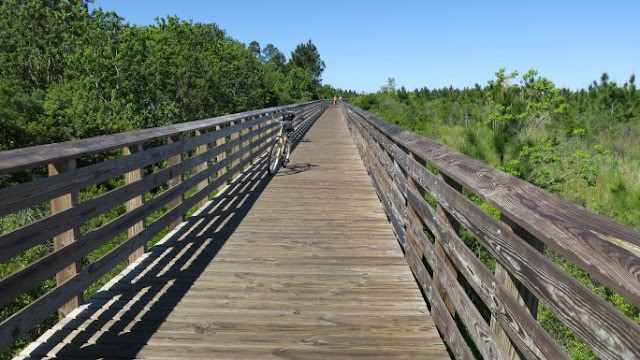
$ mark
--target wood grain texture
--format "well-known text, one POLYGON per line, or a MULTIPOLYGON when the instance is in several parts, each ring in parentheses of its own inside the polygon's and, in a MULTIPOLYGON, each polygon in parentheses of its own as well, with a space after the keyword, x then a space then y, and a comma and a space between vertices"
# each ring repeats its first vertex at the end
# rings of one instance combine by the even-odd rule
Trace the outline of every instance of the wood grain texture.
MULTIPOLYGON (((143 174, 143 169, 140 168, 133 171, 125 173, 124 178, 126 184, 130 184, 134 182, 142 180, 143 174)), ((131 211, 143 205, 144 199, 142 194, 132 198, 125 203, 126 211, 131 211)), ((127 234, 128 238, 132 238, 143 230, 147 219, 143 219, 127 229, 127 234)), ((142 151, 142 145, 134 145, 129 147, 125 147, 123 150, 123 155, 128 156, 142 151)), ((129 261, 132 262, 141 256, 146 252, 146 246, 142 246, 131 253, 129 257, 129 261)))
POLYGON ((636 305, 640 307, 640 234, 546 191, 452 150, 445 146, 407 131, 378 119, 374 115, 363 110, 354 108, 355 111, 388 136, 417 155, 503 213, 510 219, 534 236, 565 256, 592 276, 636 305))
MULTIPOLYGON (((128 228, 159 210, 188 189, 195 186, 202 180, 212 175, 221 167, 225 167, 249 152, 250 148, 245 148, 204 171, 197 174, 157 195, 150 200, 78 239, 38 260, 22 269, 0 280, 0 305, 1 306, 7 303, 12 299, 27 291, 65 267, 71 262, 78 261, 128 228)), ((148 176, 142 181, 138 181, 131 185, 143 184, 162 173, 166 173, 161 178, 168 178, 173 174, 182 172, 167 168, 158 173, 148 176)), ((181 214, 176 209, 182 209, 183 213, 196 203, 191 200, 188 207, 182 206, 183 201, 175 207, 171 208, 167 214, 181 214)), ((199 199, 206 197, 205 189, 211 192, 221 185, 221 180, 215 182, 216 187, 212 188, 209 186, 199 192, 202 194, 199 199)), ((186 165, 186 162, 180 162, 173 167, 180 167, 186 165)), ((249 158, 241 163, 244 164, 250 163, 249 158)), ((116 203, 120 203, 124 200, 116 198, 116 203)), ((174 219, 169 226, 176 226, 174 219)), ((225 179, 231 179, 231 172, 225 179)), ((241 169, 236 166, 234 170, 241 169)), ((232 142, 225 145, 233 145, 232 142)), ((159 184, 156 178, 155 184, 159 184)), ((96 202, 101 203, 99 198, 96 202)))
MULTIPOLYGON (((519 238, 503 224, 498 222, 489 215, 481 210, 450 186, 438 178, 409 156, 388 138, 382 138, 378 141, 385 142, 387 150, 409 175, 424 188, 452 215, 472 233, 506 269, 551 309, 554 314, 578 335, 600 356, 608 358, 632 358, 640 355, 640 348, 633 338, 640 338, 640 327, 565 273, 561 271, 534 249, 519 238)), ((391 126, 382 122, 378 119, 366 118, 368 124, 389 133, 389 129, 380 129, 391 126)), ((415 148, 409 147, 414 152, 415 148)))
MULTIPOLYGON (((442 219, 444 223, 451 227, 451 228, 455 233, 459 233, 460 225, 458 221, 452 216, 438 203, 436 206, 436 214, 442 219)), ((456 274, 456 270, 454 265, 445 252, 438 238, 435 241, 435 249, 437 253, 445 262, 447 267, 451 270, 453 274, 456 274)), ((445 175, 439 173, 439 177, 459 192, 461 192, 463 188, 445 175)), ((443 294, 444 290, 442 286, 439 274, 434 274, 434 284, 438 290, 443 294)), ((442 295, 449 310, 453 315, 455 312, 452 298, 451 300, 448 296, 442 295)), ((410 155, 415 159, 415 156, 412 152, 410 155)), ((415 182, 411 177, 410 179, 415 182)))
MULTIPOLYGON (((183 160, 185 150, 183 146, 183 150, 168 159, 168 167, 176 166, 180 164, 183 160)), ((169 202, 169 211, 179 206, 183 202, 185 197, 184 192, 180 192, 174 199, 169 202)), ((167 186, 170 188, 179 186, 183 181, 184 174, 180 173, 175 177, 171 179, 167 182, 167 186)), ((184 221, 184 214, 179 214, 175 219, 170 225, 170 230, 175 228, 184 221)), ((183 139, 182 134, 173 136, 167 138, 167 141, 169 144, 174 143, 183 143, 183 139)))
MULTIPOLYGON (((173 143, 148 149, 138 153, 68 171, 55 177, 48 177, 0 190, 0 217, 30 206, 38 204, 63 194, 80 191, 92 185, 120 176, 125 172, 133 171, 159 162, 184 151, 203 146, 212 142, 222 145, 225 137, 240 129, 240 125, 223 127, 201 135, 188 138, 180 143, 173 143)), ((268 121, 264 117, 241 124, 243 126, 252 126, 268 121)))
MULTIPOLYGON (((465 324, 478 349, 485 359, 507 359, 507 355, 503 348, 496 343, 496 335, 479 312, 456 279, 456 272, 451 270, 448 263, 430 249, 431 251, 425 254, 433 270, 433 284, 442 300, 449 299, 454 308, 448 310, 453 314, 456 309, 465 324), (439 276, 438 287, 435 282, 435 276, 439 276)), ((388 175, 393 177, 393 186, 386 196, 391 199, 391 203, 400 208, 407 201, 403 193, 407 192, 408 183, 399 167, 392 166, 388 175)), ((375 154, 377 159, 384 158, 388 156, 380 146, 369 133, 364 136, 367 141, 366 146, 375 154)), ((410 252, 407 248, 412 247, 412 243, 401 243, 406 253, 410 252)), ((416 249, 412 248, 413 256, 418 257, 416 249)), ((414 265, 412 269, 418 266, 424 267, 422 263, 414 265)), ((408 219, 406 209, 403 218, 408 219)), ((441 220, 450 226, 446 218, 441 220)), ((366 131, 364 127, 360 127, 360 131, 366 131)), ((394 214, 395 219, 400 216, 394 214)), ((411 234, 416 238, 416 234, 411 234)))
MULTIPOLYGON (((90 219, 132 198, 164 184, 171 178, 181 175, 209 158, 226 151, 232 146, 238 143, 241 139, 236 140, 209 150, 205 153, 188 158, 176 165, 161 170, 147 176, 142 180, 117 188, 106 193, 81 203, 60 213, 55 214, 13 231, 0 236, 0 245, 3 250, 0 254, 0 261, 7 259, 29 248, 41 243, 62 232, 81 225, 90 219)), ((222 169, 230 163, 222 161, 213 165, 218 169, 222 169)), ((274 124, 265 127, 261 130, 269 134, 274 131, 274 124)), ((56 175, 61 176, 67 173, 56 175)))
MULTIPOLYGON (((206 153, 209 148, 210 140, 206 143, 201 145, 196 148, 195 156, 200 155, 206 153)), ((198 172, 202 172, 206 170, 208 166, 208 159, 207 159, 197 166, 196 171, 198 172)), ((209 182, 209 177, 198 184, 197 189, 201 190, 206 187, 209 182)), ((204 197, 198 205, 200 207, 204 206, 209 199, 204 197)), ((196 131, 196 136, 202 136, 202 130, 196 131)))
POLYGON ((32 168, 43 165, 60 162, 124 147, 169 137, 188 132, 205 129, 212 129, 219 126, 248 117, 268 113, 275 113, 290 109, 302 108, 318 103, 318 101, 250 111, 180 124, 174 124, 170 126, 155 128, 102 136, 66 142, 0 152, 0 174, 10 173, 32 168))
MULTIPOLYGON (((443 248, 466 279, 490 310, 501 326, 514 341, 526 358, 537 359, 568 359, 568 357, 536 321, 511 295, 488 270, 450 227, 439 218, 434 211, 419 193, 412 189, 407 189, 407 196, 410 203, 433 234, 438 237, 443 248), (526 356, 529 352, 532 356, 526 356)), ((435 248, 417 224, 412 224, 408 231, 418 239, 417 243, 423 248, 423 253, 433 256, 435 248)))
MULTIPOLYGON (((470 349, 450 314, 444 302, 437 291, 435 291, 432 279, 417 254, 412 247, 408 247, 405 251, 405 255, 412 271, 421 288, 424 292, 431 307, 431 311, 436 325, 448 346, 448 348, 456 359, 474 359, 470 349)), ((368 145, 366 140, 368 133, 361 128, 356 121, 350 121, 351 131, 353 137, 359 149, 365 165, 370 173, 372 182, 390 222, 396 222, 391 207, 391 202, 387 197, 385 189, 379 182, 380 177, 375 169, 375 159, 379 159, 368 145)), ((346 117, 350 119, 348 111, 346 117)))
MULTIPOLYGON (((51 213, 56 214, 72 208, 77 204, 77 193, 69 193, 51 200, 51 213)), ((73 244, 78 237, 79 233, 78 228, 72 228, 53 237, 53 242, 54 252, 73 244)), ((82 265, 79 259, 74 261, 70 261, 66 267, 55 273, 56 282, 57 286, 76 276, 82 265)), ((58 314, 59 318, 63 318, 81 304, 83 300, 81 293, 77 293, 66 303, 58 309, 58 314)), ((51 164, 48 167, 49 176, 53 176, 75 169, 76 165, 75 159, 63 162, 51 164)))
MULTIPOLYGON (((534 319, 537 318, 538 308, 538 301, 534 294, 529 291, 526 287, 516 279, 511 276, 507 270, 500 263, 496 263, 494 272, 496 279, 531 315, 534 319)), ((529 234, 517 225, 503 215, 501 215, 501 221, 508 225, 514 233, 531 245, 534 248, 544 254, 544 244, 529 234)), ((498 336, 498 340, 506 346, 509 350, 510 357, 515 360, 521 359, 515 348, 511 343, 508 336, 499 324, 499 322, 495 316, 491 316, 491 326, 498 336)))
MULTIPOLYGON (((162 217, 151 224, 143 231, 120 245, 96 261, 84 267, 75 276, 36 300, 9 318, 0 323, 0 348, 7 346, 19 336, 40 323, 58 307, 68 301, 73 294, 77 294, 111 270, 118 264, 126 260, 130 253, 144 244, 170 224, 178 214, 183 213, 188 209, 196 204, 200 199, 226 183, 233 173, 229 172, 210 183, 207 187, 184 201, 177 207, 165 213, 162 217)), ((34 270, 32 266, 40 266, 44 269, 49 269, 41 262, 53 259, 59 259, 64 257, 63 251, 75 250, 71 247, 84 242, 76 241, 71 245, 64 248, 54 257, 48 256, 23 270, 34 270)), ((182 183, 180 187, 195 185, 200 179, 196 176, 182 183)), ((19 272, 2 280, 2 282, 15 280, 19 272)), ((224 167, 235 158, 231 157, 219 164, 224 167)), ((24 286, 21 281, 16 281, 12 287, 24 286)), ((31 275, 26 278, 31 282, 35 282, 35 276, 31 275)), ((72 256, 78 252, 72 251, 66 256, 72 256)), ((210 171, 215 172, 218 167, 211 167, 210 171)), ((4 292, 0 292, 0 297, 7 297, 4 292)), ((146 210, 139 207, 133 211, 146 210)), ((148 202, 143 206, 148 206, 152 202, 148 202)), ((9 287, 0 286, 3 290, 9 287)), ((237 157, 242 154, 233 154, 237 157)), ((243 161, 239 166, 245 165, 243 161)), ((89 242, 89 246, 95 245, 89 242)), ((39 276, 43 275, 36 271, 39 276)), ((134 216, 132 221, 136 221, 134 216)), ((174 191, 180 188, 176 187, 174 191)))
MULTIPOLYGON (((448 355, 394 236, 338 109, 331 109, 318 120, 294 150, 289 167, 281 169, 275 177, 269 179, 263 162, 257 162, 168 238, 115 279, 85 305, 24 351, 22 357, 79 358, 197 358, 258 359, 284 358, 299 359, 447 359, 448 355)), ((254 154, 263 153, 268 145, 259 139, 264 146, 255 148, 255 141, 247 148, 254 154)), ((300 122, 298 132, 301 136, 306 125, 300 122)), ((247 158, 236 166, 242 167, 253 159, 247 158)), ((181 206, 189 206, 188 201, 200 201, 189 197, 181 206)), ((311 122, 315 116, 312 111, 307 116, 311 122)), ((155 222, 147 227, 154 230, 155 222)))

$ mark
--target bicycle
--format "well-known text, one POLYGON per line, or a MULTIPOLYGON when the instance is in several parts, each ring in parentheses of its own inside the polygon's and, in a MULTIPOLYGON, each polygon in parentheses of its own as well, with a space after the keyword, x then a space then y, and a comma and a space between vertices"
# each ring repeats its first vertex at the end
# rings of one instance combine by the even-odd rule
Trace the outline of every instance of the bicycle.
POLYGON ((291 122, 295 118, 295 114, 292 112, 284 112, 282 117, 280 129, 269 152, 268 171, 269 175, 275 175, 281 166, 287 167, 291 150, 291 141, 290 137, 294 130, 294 128, 291 122))

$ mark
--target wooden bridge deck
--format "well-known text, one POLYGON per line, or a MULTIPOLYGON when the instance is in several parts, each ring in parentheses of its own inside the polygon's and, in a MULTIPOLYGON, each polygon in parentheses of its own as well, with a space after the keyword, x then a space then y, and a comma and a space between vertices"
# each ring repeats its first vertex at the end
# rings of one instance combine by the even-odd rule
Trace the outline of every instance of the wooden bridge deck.
POLYGON ((311 129, 293 153, 289 169, 283 169, 273 178, 267 178, 264 163, 258 163, 228 187, 217 200, 209 204, 121 274, 88 302, 22 352, 21 358, 92 358, 311 359, 365 358, 378 359, 444 359, 448 355, 388 222, 339 110, 330 107, 311 129))

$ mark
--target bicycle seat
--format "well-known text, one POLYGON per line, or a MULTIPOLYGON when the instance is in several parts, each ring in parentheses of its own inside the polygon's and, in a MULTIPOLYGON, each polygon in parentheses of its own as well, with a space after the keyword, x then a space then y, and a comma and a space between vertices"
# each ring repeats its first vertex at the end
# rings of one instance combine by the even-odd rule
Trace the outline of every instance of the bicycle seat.
POLYGON ((282 116, 283 121, 291 121, 295 118, 295 114, 292 112, 286 111, 288 112, 284 112, 282 116))

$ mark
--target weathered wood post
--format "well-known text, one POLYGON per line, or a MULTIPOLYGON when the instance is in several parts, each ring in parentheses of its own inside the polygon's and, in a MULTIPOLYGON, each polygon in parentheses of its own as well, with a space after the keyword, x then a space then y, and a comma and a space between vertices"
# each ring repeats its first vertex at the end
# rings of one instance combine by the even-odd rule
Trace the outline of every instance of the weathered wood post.
MULTIPOLYGON (((201 155, 205 153, 209 150, 209 144, 205 143, 197 147, 196 150, 195 156, 201 155)), ((196 169, 198 173, 205 171, 208 167, 208 159, 206 159, 198 165, 196 169)), ((197 189, 199 191, 205 188, 209 185, 209 176, 202 181, 198 184, 197 189)), ((209 198, 208 196, 205 197, 197 203, 199 208, 203 206, 208 202, 209 198)), ((201 136, 205 134, 205 132, 198 129, 195 133, 196 136, 201 136)))
MULTIPOLYGON (((222 161, 226 158, 227 153, 226 151, 222 151, 217 155, 216 160, 217 164, 218 163, 222 161)), ((222 147, 226 142, 226 137, 222 137, 216 140, 216 146, 218 147, 222 147)), ((224 175, 227 171, 226 167, 223 167, 218 170, 217 175, 218 178, 224 175)), ((220 125, 217 125, 215 129, 217 131, 222 131, 220 130, 224 128, 220 125)), ((222 188, 225 185, 221 185, 222 188)), ((228 181, 224 183, 228 183, 228 181)))
MULTIPOLYGON (((407 221, 416 225, 416 230, 424 231, 424 226, 419 216, 411 204, 412 203, 407 202, 407 221)), ((419 240, 414 238, 411 231, 407 231, 407 241, 412 244, 417 253, 420 258, 423 258, 422 247, 418 243, 419 240)), ((423 198, 425 194, 425 190, 420 187, 411 176, 406 176, 408 186, 413 189, 417 191, 423 198)), ((424 165, 424 161, 413 153, 413 152, 408 151, 409 157, 424 165)))
MULTIPOLYGON (((521 305, 536 319, 538 308, 538 300, 533 293, 526 288, 523 284, 516 279, 497 261, 494 274, 497 280, 518 302, 521 305)), ((541 252, 544 252, 544 243, 539 240, 505 216, 501 214, 501 220, 510 227, 513 232, 528 243, 535 249, 541 252)), ((500 326, 496 318, 492 315, 490 324, 492 330, 496 333, 497 341, 505 348, 512 359, 520 359, 520 357, 504 330, 500 326)))
MULTIPOLYGON (((143 169, 139 168, 124 174, 125 184, 130 184, 134 182, 142 180, 143 174, 143 169)), ((126 211, 129 212, 143 205, 144 201, 144 197, 143 194, 132 198, 125 203, 126 211)), ((141 221, 128 228, 127 233, 129 239, 133 237, 144 230, 146 220, 141 218, 141 221)), ((128 146, 123 148, 123 155, 128 156, 142 151, 142 144, 128 146)), ((146 249, 146 244, 130 253, 129 262, 133 262, 145 253, 146 249)))
MULTIPOLYGON (((51 200, 51 211, 52 215, 73 208, 77 203, 77 192, 66 194, 51 200)), ((79 237, 79 232, 78 228, 73 228, 58 235, 53 238, 54 251, 59 250, 75 241, 79 237)), ((82 265, 80 260, 78 260, 56 274, 56 284, 59 286, 75 276, 80 270, 82 265)), ((74 158, 73 160, 64 161, 48 165, 48 172, 49 176, 53 176, 76 169, 76 162, 74 158)), ((59 318, 62 319, 81 304, 83 303, 83 294, 79 293, 71 296, 70 300, 58 309, 59 318)))
MULTIPOLYGON (((182 193, 169 203, 169 211, 170 211, 181 205, 184 200, 184 192, 180 192, 182 193)), ((182 162, 184 154, 181 150, 180 153, 169 158, 168 161, 168 166, 174 166, 179 164, 182 162)), ((169 226, 169 230, 175 229, 178 225, 184 221, 184 214, 180 214, 171 222, 169 226)), ((179 185, 183 180, 183 174, 179 174, 179 175, 169 180, 168 184, 170 188, 179 185)), ((182 134, 181 134, 168 137, 168 144, 182 142, 183 138, 182 134)))
MULTIPOLYGON (((438 203, 436 211, 438 216, 450 227, 451 227, 456 234, 459 234, 460 226, 459 222, 451 215, 438 203)), ((448 309, 453 316, 455 313, 455 307, 453 302, 449 297, 444 287, 441 283, 439 274, 436 274, 434 269, 434 285, 445 302, 448 309)), ((438 239, 435 239, 435 247, 436 251, 444 260, 448 268, 455 274, 458 273, 454 265, 446 253, 438 239)), ((445 183, 449 185, 459 192, 462 192, 462 186, 443 174, 441 173, 437 176, 442 179, 445 183)))

